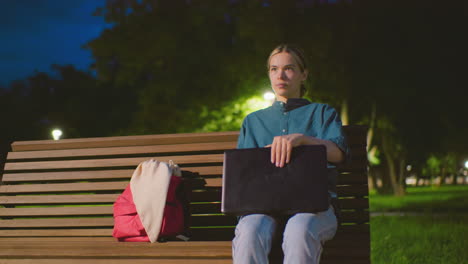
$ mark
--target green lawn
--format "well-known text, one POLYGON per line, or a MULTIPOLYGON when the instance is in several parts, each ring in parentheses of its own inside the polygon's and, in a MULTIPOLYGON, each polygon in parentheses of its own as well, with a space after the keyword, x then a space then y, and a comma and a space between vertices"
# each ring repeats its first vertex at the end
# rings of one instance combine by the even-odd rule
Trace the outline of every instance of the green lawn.
POLYGON ((421 187, 407 187, 407 195, 402 197, 398 197, 387 195, 376 195, 371 192, 370 199, 370 210, 374 212, 403 211, 414 212, 425 212, 429 213, 434 212, 463 212, 468 213, 468 185, 462 185, 458 186, 449 186, 433 187, 429 186, 421 187))
POLYGON ((371 255, 373 264, 415 264, 468 263, 468 186, 443 186, 439 188, 426 187, 408 188, 408 194, 404 197, 381 196, 374 194, 370 196, 371 212, 393 212, 415 213, 419 215, 403 216, 372 216, 371 221, 371 255))

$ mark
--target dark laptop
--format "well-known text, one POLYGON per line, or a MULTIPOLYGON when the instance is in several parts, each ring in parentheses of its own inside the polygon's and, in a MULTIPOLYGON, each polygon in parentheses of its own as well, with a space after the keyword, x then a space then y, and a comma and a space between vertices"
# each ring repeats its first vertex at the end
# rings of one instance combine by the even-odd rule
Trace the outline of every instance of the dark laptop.
POLYGON ((329 198, 327 186, 327 171, 326 148, 322 145, 307 145, 293 148, 290 162, 280 169, 270 162, 270 148, 236 149, 225 151, 224 158, 222 200, 222 212, 227 214, 242 215, 255 213, 287 215, 302 212, 316 212, 328 210, 329 198))

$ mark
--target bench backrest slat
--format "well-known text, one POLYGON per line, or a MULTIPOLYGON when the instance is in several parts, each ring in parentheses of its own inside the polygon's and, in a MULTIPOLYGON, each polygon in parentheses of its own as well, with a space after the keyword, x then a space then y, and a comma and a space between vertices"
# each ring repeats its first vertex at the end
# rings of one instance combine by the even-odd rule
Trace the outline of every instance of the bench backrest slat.
POLYGON ((74 139, 65 139, 56 141, 52 140, 23 141, 12 143, 12 151, 18 151, 54 150, 63 149, 73 149, 96 148, 118 147, 137 146, 165 145, 182 144, 204 143, 223 142, 235 142, 238 136, 238 132, 218 132, 216 133, 189 133, 169 134, 153 135, 131 136, 109 137, 88 138, 74 139))
POLYGON ((187 144, 163 145, 138 146, 124 147, 93 148, 80 149, 66 150, 68 149, 52 150, 26 151, 16 152, 10 152, 7 156, 7 160, 34 159, 66 158, 86 158, 98 156, 127 155, 133 155, 153 153, 152 154, 178 152, 191 152, 214 151, 222 151, 228 149, 232 149, 236 147, 236 142, 229 142, 201 143, 187 144))

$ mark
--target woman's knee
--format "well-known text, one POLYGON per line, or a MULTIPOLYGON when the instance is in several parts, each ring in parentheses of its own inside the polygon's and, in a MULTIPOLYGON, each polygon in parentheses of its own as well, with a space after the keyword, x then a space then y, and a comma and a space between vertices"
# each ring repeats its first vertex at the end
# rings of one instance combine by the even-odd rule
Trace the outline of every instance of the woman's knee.
POLYGON ((276 228, 276 224, 275 220, 271 217, 267 215, 257 214, 253 214, 251 215, 243 216, 236 227, 235 233, 236 239, 240 239, 244 242, 257 241, 271 241, 273 235, 276 228))
POLYGON ((286 226, 284 234, 284 239, 302 239, 315 240, 321 242, 331 239, 336 231, 337 227, 337 221, 332 209, 316 214, 307 213, 303 213, 297 214, 290 218, 286 226))

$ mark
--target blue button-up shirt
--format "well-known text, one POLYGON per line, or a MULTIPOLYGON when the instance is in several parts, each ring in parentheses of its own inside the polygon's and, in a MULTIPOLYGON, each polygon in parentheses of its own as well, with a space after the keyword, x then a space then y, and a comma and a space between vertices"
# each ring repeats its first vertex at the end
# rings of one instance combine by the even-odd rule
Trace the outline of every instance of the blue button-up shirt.
MULTIPOLYGON (((348 150, 344 135, 342 131, 342 124, 339 116, 335 109, 326 104, 316 103, 311 103, 305 99, 288 99, 287 104, 279 101, 275 101, 272 106, 249 114, 244 120, 241 128, 237 148, 257 148, 272 144, 274 136, 277 136, 298 133, 334 142, 343 152, 347 156, 348 150)), ((328 162, 330 185, 330 191, 335 189, 337 173, 334 164, 328 162)))

